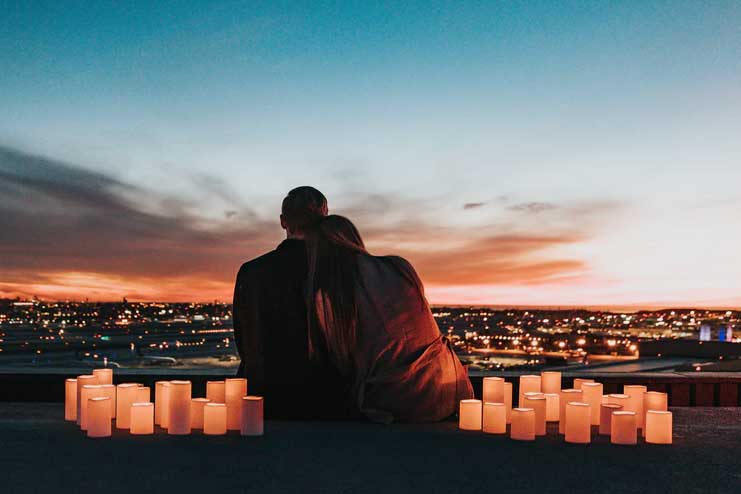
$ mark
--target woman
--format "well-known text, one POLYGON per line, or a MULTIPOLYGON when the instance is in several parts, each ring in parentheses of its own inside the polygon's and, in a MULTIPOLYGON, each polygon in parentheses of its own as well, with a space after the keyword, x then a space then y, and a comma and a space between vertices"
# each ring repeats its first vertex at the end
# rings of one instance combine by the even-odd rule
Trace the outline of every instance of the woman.
POLYGON ((368 254, 357 228, 345 217, 332 215, 323 219, 306 239, 309 259, 308 294, 309 319, 320 331, 309 332, 322 335, 319 341, 310 341, 310 351, 326 351, 346 381, 351 407, 373 421, 429 422, 443 419, 456 412, 459 400, 473 397, 471 385, 466 372, 445 337, 441 335, 423 293, 423 286, 412 266, 402 258, 393 256, 379 257, 368 254))

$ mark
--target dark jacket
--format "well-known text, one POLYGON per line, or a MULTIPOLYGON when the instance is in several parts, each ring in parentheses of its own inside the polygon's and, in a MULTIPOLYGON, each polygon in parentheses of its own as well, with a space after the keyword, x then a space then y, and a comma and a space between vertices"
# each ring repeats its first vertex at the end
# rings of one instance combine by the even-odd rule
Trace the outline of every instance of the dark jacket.
POLYGON ((304 241, 289 239, 282 242, 275 250, 242 265, 237 276, 234 294, 233 317, 235 341, 241 360, 239 375, 248 378, 248 394, 265 396, 265 416, 272 418, 334 419, 343 418, 345 414, 339 374, 319 355, 311 359, 308 354, 307 316, 305 300, 305 286, 307 274, 307 261, 304 241))

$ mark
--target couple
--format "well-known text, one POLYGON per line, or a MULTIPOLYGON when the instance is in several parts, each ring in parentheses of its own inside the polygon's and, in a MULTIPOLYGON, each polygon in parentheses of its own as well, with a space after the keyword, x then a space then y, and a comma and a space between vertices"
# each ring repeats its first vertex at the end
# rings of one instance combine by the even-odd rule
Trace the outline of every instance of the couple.
POLYGON ((425 422, 442 420, 456 412, 459 400, 474 397, 466 371, 446 339, 440 332, 424 296, 422 283, 411 265, 401 257, 372 255, 366 250, 358 229, 345 217, 328 214, 327 200, 319 190, 306 186, 291 190, 283 201, 280 222, 288 237, 275 250, 242 265, 235 286, 233 319, 236 345, 242 360, 239 375, 248 379, 251 394, 262 394, 265 398, 266 415, 271 418, 332 419, 363 418, 378 422, 425 422))

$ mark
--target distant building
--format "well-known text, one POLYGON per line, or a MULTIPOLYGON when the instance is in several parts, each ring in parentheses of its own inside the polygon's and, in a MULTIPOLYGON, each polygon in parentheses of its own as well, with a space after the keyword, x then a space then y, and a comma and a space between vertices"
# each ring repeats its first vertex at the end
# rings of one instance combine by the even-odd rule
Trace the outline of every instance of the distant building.
POLYGON ((733 329, 732 325, 726 323, 710 322, 706 322, 701 325, 699 333, 699 341, 718 341, 729 342, 733 341, 733 329))

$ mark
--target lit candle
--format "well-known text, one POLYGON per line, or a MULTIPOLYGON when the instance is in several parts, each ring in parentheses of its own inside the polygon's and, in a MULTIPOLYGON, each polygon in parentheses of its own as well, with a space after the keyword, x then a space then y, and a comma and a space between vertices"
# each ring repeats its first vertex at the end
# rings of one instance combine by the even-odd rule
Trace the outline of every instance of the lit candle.
POLYGON ((604 404, 609 403, 609 395, 605 395, 603 394, 601 398, 601 404, 604 404))
POLYGON ((116 416, 116 386, 112 384, 101 385, 101 395, 110 398, 109 404, 111 408, 111 417, 113 420, 116 416))
POLYGON ((77 377, 76 382, 77 392, 76 401, 77 409, 76 418, 76 422, 79 426, 81 422, 81 395, 82 387, 86 385, 96 385, 98 382, 96 376, 92 375, 81 375, 77 377))
POLYGON ((569 402, 582 402, 583 396, 583 391, 580 389, 562 389, 560 394, 559 405, 559 434, 565 434, 565 414, 566 404, 569 402))
POLYGON ((591 442, 591 405, 587 403, 573 402, 566 403, 565 416, 565 441, 571 443, 587 444, 591 442))
POLYGON ((206 396, 211 402, 216 403, 225 403, 225 381, 207 381, 207 387, 206 396))
POLYGON ((101 385, 84 385, 81 391, 80 398, 82 405, 80 408, 80 426, 81 430, 86 431, 88 428, 88 406, 90 398, 101 397, 101 385))
POLYGON ((646 430, 645 435, 645 439, 647 443, 656 444, 672 444, 672 412, 666 411, 650 410, 646 412, 645 426, 646 430))
POLYGON ((627 406, 629 403, 630 396, 626 394, 609 394, 608 397, 608 403, 618 404, 623 407, 623 409, 627 410, 627 406))
POLYGON ((157 381, 155 384, 155 404, 154 419, 156 425, 160 425, 165 429, 169 413, 169 402, 167 399, 169 395, 169 381, 157 381))
POLYGON ((91 438, 111 437, 111 413, 110 398, 106 397, 95 397, 89 399, 86 408, 87 436, 91 438))
POLYGON ((525 408, 532 408, 535 413, 534 423, 536 436, 542 436, 546 434, 546 399, 544 395, 545 394, 528 392, 524 397, 525 408))
POLYGON ((582 384, 587 383, 593 383, 594 381, 593 379, 575 378, 573 382, 573 389, 582 389, 582 384))
POLYGON ((507 424, 511 423, 512 400, 513 388, 512 383, 508 382, 504 382, 504 402, 506 409, 506 418, 507 424))
POLYGON ((637 444, 636 413, 632 411, 614 411, 611 416, 611 444, 629 445, 633 445, 637 444))
MULTIPOLYGON (((668 397, 667 393, 650 391, 645 393, 644 394, 643 412, 642 416, 644 420, 643 422, 645 425, 645 415, 649 410, 664 411, 668 411, 668 397)), ((645 438, 646 433, 645 426, 642 429, 642 434, 645 438)))
POLYGON ((240 428, 242 397, 247 396, 247 379, 241 378, 229 378, 225 380, 225 401, 227 408, 227 430, 239 430, 240 428))
POLYGON ((599 435, 610 435, 611 433, 612 414, 613 412, 622 410, 623 406, 619 404, 611 403, 602 403, 600 409, 601 417, 600 415, 599 435))
POLYGON ((531 441, 535 439, 535 411, 531 408, 514 408, 512 411, 512 418, 510 434, 511 439, 525 441, 531 441))
POLYGON ((132 403, 130 411, 130 433, 134 435, 149 435, 154 433, 154 404, 147 402, 138 402, 136 403, 132 403))
POLYGON ((116 411, 116 428, 121 429, 129 429, 130 427, 131 407, 132 403, 136 402, 139 385, 135 383, 124 383, 117 386, 116 411))
POLYGON ((591 425, 599 425, 600 421, 600 410, 601 400, 603 393, 603 385, 600 383, 592 382, 590 383, 582 383, 583 398, 583 402, 589 404, 591 409, 591 425))
POLYGON ((151 388, 147 387, 142 386, 138 388, 137 393, 136 402, 143 403, 149 403, 151 398, 150 389, 151 388))
POLYGON ((482 404, 481 400, 471 399, 460 400, 459 411, 459 428, 463 430, 482 430, 482 404))
POLYGON ((624 405, 624 410, 635 412, 637 417, 637 427, 642 429, 644 420, 642 419, 643 415, 643 405, 644 395, 647 391, 647 387, 643 385, 623 385, 623 393, 629 396, 628 403, 624 405))
POLYGON ((191 393, 192 386, 190 381, 181 381, 178 380, 170 382, 169 391, 169 407, 168 434, 173 435, 186 435, 191 433, 191 419, 190 415, 192 398, 191 393))
POLYGON ((562 377, 561 372, 555 371, 545 371, 541 373, 541 391, 544 393, 559 393, 561 390, 561 383, 562 377))
POLYGON ((222 435, 226 434, 227 426, 227 408, 225 404, 221 403, 206 403, 204 407, 204 418, 203 433, 207 435, 222 435))
POLYGON ((77 417, 77 379, 71 378, 65 380, 65 420, 70 421, 76 421, 77 417))
POLYGON ((555 422, 559 421, 560 407, 560 389, 558 393, 545 393, 544 395, 546 399, 546 420, 549 422, 555 422))
POLYGON ((483 386, 482 401, 485 403, 504 403, 504 379, 500 377, 485 377, 483 380, 483 386))
POLYGON ((506 434, 506 405, 503 403, 495 403, 487 402, 483 404, 483 430, 485 433, 498 434, 506 434))
POLYGON ((541 392, 541 376, 537 375, 522 375, 519 380, 519 384, 518 405, 523 408, 524 402, 524 397, 525 393, 530 392, 541 392))
POLYGON ((204 419, 204 408, 206 404, 210 402, 210 400, 206 398, 193 398, 191 401, 191 429, 203 429, 204 419))
POLYGON ((113 384, 113 373, 112 369, 108 368, 97 369, 93 370, 92 375, 96 376, 98 380, 98 384, 104 385, 105 384, 113 384))
POLYGON ((259 436, 263 435, 263 405, 264 401, 262 397, 256 396, 244 396, 242 400, 240 430, 242 436, 259 436))

